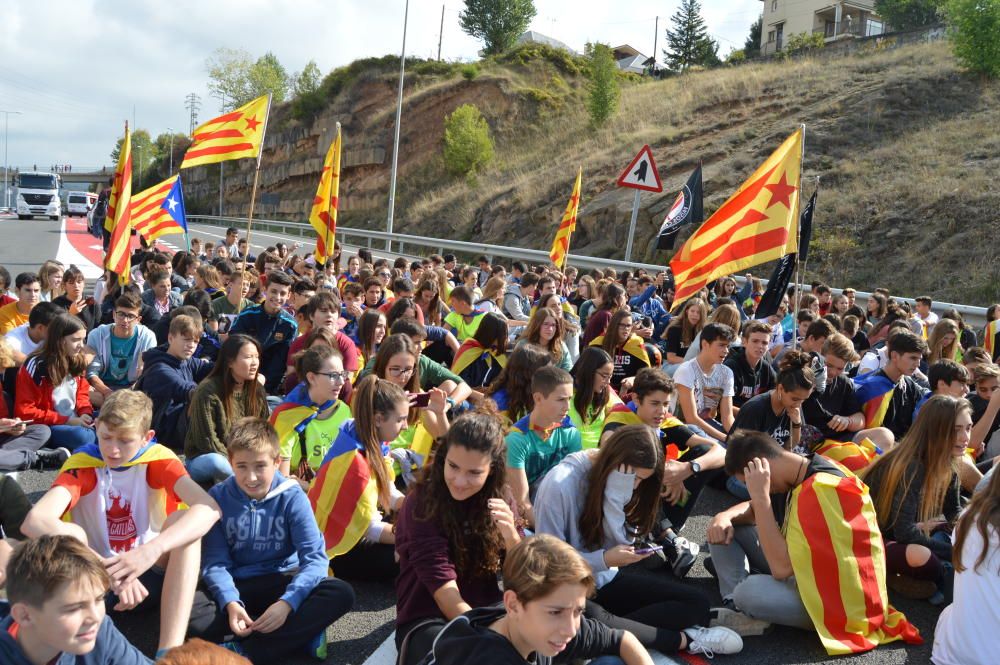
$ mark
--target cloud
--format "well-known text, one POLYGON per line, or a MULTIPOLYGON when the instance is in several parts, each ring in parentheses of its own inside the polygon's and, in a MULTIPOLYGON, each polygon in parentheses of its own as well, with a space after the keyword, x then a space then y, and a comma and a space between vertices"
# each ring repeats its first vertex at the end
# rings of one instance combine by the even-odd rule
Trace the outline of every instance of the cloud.
MULTIPOLYGON (((169 3, 150 0, 6 0, 0 24, 0 109, 22 112, 9 118, 9 161, 12 166, 45 166, 56 163, 85 166, 106 164, 126 118, 155 136, 170 129, 187 131, 189 118, 183 100, 192 91, 201 97, 201 121, 219 112, 219 102, 208 95, 205 61, 217 47, 242 48, 256 57, 271 50, 290 72, 300 70, 313 58, 324 73, 359 58, 400 52, 404 0, 175 0, 169 3)), ((660 13, 657 51, 665 48, 664 31, 680 0, 665 3, 643 0, 617 4, 596 0, 536 0, 537 16, 530 27, 582 51, 585 42, 628 43, 644 52, 652 52, 656 14, 660 13)), ((720 54, 741 46, 751 23, 760 13, 760 0, 704 0, 702 9, 711 34, 720 41, 720 54)), ((437 57, 442 3, 411 0, 406 53, 420 57, 437 57)), ((481 45, 461 31, 458 21, 462 0, 446 0, 441 56, 448 60, 474 60, 481 45)))

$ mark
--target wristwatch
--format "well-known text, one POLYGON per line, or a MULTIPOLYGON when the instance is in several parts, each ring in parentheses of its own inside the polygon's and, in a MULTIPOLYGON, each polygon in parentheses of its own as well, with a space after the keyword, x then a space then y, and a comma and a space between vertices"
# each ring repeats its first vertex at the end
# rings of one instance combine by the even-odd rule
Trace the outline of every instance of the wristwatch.
POLYGON ((697 477, 702 470, 701 465, 696 461, 690 461, 689 464, 691 468, 692 474, 693 477, 697 477))

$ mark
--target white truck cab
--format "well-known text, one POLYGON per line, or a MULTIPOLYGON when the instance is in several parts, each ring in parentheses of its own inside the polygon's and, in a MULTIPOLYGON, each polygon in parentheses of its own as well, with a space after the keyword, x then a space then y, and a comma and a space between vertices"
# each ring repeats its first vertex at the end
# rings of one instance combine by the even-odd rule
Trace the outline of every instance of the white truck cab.
POLYGON ((16 191, 16 209, 19 219, 29 219, 34 216, 47 216, 54 220, 60 219, 62 212, 62 205, 59 192, 61 187, 61 177, 57 174, 42 172, 19 172, 16 177, 15 183, 16 191))

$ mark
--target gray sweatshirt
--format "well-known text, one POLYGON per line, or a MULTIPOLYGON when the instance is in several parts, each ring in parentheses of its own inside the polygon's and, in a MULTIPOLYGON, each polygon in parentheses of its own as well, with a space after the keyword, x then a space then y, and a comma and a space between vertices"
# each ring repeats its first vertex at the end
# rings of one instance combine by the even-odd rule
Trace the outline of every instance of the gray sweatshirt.
POLYGON ((580 520, 589 486, 589 475, 598 450, 589 450, 573 453, 567 456, 545 476, 537 492, 533 505, 537 532, 554 535, 577 549, 593 570, 599 588, 613 580, 618 571, 617 567, 608 567, 604 558, 605 550, 618 545, 633 544, 625 531, 625 507, 632 495, 635 476, 614 470, 609 475, 605 487, 603 503, 603 542, 600 548, 592 550, 585 545, 580 526, 580 520))

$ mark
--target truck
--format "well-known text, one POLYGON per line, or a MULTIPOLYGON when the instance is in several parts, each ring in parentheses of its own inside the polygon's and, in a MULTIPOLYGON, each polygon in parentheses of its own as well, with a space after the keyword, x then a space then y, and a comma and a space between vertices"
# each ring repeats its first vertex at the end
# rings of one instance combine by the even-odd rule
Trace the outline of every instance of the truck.
POLYGON ((17 214, 19 219, 29 219, 35 216, 47 216, 53 220, 60 220, 62 213, 62 204, 60 196, 61 179, 58 174, 43 172, 19 172, 16 176, 15 183, 16 193, 15 197, 17 214))

